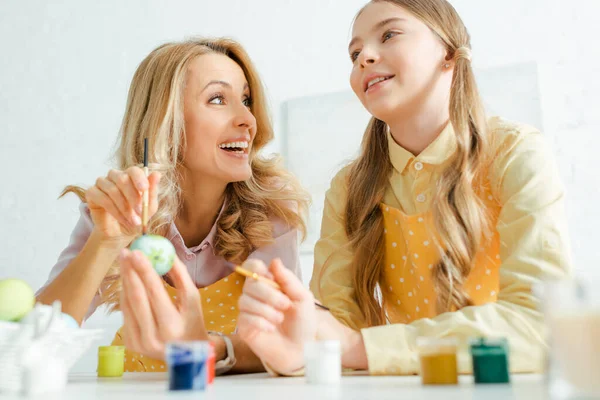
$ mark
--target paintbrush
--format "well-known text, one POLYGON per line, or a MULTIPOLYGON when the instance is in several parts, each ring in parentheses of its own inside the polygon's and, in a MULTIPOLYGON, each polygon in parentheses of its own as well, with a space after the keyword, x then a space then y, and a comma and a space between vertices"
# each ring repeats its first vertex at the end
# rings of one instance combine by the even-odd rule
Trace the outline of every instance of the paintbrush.
MULTIPOLYGON (((270 279, 260 275, 254 272, 252 272, 238 265, 230 264, 230 267, 236 272, 244 276, 264 283, 280 291, 281 291, 281 286, 274 281, 270 279)), ((314 302, 315 306, 324 310, 329 311, 329 308, 317 302, 314 302)))
MULTIPOLYGON (((143 193, 142 208, 142 235, 147 235, 148 215, 149 190, 150 189, 145 189, 143 193)), ((143 169, 147 178, 148 176, 148 139, 144 137, 144 144, 143 165, 143 169)))

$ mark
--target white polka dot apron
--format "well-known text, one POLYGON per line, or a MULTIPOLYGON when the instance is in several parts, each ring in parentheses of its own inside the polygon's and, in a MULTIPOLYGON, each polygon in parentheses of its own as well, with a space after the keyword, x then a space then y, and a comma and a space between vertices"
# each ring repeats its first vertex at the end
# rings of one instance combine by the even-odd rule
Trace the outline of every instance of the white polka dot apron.
MULTIPOLYGON (((207 287, 200 289, 203 313, 207 330, 218 331, 226 334, 230 334, 234 332, 236 327, 236 321, 239 313, 238 306, 238 300, 242 293, 245 277, 235 272, 230 275, 222 279, 207 287)), ((135 352, 125 349, 125 357, 124 372, 162 372, 166 371, 166 364, 162 361, 149 358, 135 352)), ((122 327, 117 332, 111 345, 124 345, 122 327)), ((165 282, 165 287, 168 293, 174 301, 176 300, 177 290, 165 282)))
MULTIPOLYGON (((385 300, 385 310, 391 323, 408 323, 423 318, 431 318, 436 316, 436 294, 431 274, 434 266, 440 259, 439 251, 435 245, 433 234, 434 230, 431 212, 413 215, 407 215, 398 209, 381 203, 380 207, 383 213, 386 254, 384 260, 384 278, 381 290, 385 300)), ((496 301, 499 288, 499 270, 501 262, 499 254, 500 239, 498 233, 494 227, 494 236, 489 240, 482 241, 482 246, 476 257, 474 266, 465 283, 464 288, 475 306, 496 301)), ((491 194, 488 188, 483 187, 481 196, 491 215, 491 226, 495 227, 501 207, 491 194)))

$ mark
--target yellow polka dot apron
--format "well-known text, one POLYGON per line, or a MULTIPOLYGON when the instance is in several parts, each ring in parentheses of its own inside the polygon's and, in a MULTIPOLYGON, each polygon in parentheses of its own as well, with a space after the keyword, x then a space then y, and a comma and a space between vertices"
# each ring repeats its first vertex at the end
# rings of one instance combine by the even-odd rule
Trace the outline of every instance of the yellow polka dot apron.
MULTIPOLYGON (((245 277, 235 272, 230 275, 205 288, 199 289, 201 296, 202 306, 206 329, 221 332, 225 334, 230 334, 235 331, 237 318, 239 313, 238 306, 238 300, 241 295, 245 277)), ((146 357, 141 354, 125 349, 125 357, 124 372, 162 372, 166 371, 166 364, 162 361, 153 359, 146 357)), ((123 345, 124 341, 123 338, 122 327, 117 332, 113 340, 112 345, 123 345)), ((172 300, 176 302, 177 290, 165 282, 165 287, 172 300)))
MULTIPOLYGON (((437 316, 436 306, 437 298, 432 277, 432 269, 440 259, 439 251, 435 244, 432 213, 428 212, 414 215, 407 215, 399 209, 380 203, 384 220, 384 234, 386 247, 383 284, 381 290, 385 302, 385 311, 391 323, 408 323, 423 318, 431 318, 437 316)), ((496 301, 499 289, 499 270, 501 261, 499 254, 500 239, 497 231, 493 229, 494 235, 489 239, 482 240, 482 246, 476 256, 474 265, 463 287, 475 306, 496 301)), ((495 227, 501 206, 492 195, 488 185, 481 189, 480 195, 490 214, 491 227, 495 227)))

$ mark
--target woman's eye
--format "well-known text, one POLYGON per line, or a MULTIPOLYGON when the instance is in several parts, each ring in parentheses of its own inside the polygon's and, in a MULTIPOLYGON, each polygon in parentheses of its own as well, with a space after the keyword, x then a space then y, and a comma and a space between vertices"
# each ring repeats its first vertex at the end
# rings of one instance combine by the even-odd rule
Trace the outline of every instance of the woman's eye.
POLYGON ((217 96, 213 96, 209 101, 210 104, 224 105, 224 97, 221 95, 215 95, 217 96))
POLYGON ((244 99, 243 102, 244 105, 249 108, 252 106, 252 99, 248 97, 244 99))
POLYGON ((355 51, 350 54, 350 58, 352 62, 355 62, 358 57, 360 53, 357 51, 355 51))

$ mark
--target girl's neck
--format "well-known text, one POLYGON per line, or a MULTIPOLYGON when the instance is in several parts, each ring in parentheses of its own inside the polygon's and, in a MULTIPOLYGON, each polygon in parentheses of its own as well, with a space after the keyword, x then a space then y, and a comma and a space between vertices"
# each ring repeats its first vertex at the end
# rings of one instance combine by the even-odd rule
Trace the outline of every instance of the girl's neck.
POLYGON ((397 118, 390 121, 386 121, 390 129, 390 132, 396 143, 416 156, 428 147, 442 132, 449 122, 449 112, 448 107, 441 108, 439 107, 425 109, 420 112, 408 115, 399 113, 397 118))

